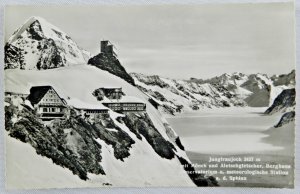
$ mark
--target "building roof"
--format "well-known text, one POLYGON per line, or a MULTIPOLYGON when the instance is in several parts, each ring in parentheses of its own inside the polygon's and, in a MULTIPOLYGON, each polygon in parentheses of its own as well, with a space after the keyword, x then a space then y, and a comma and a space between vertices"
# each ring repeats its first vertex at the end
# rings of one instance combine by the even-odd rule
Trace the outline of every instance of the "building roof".
POLYGON ((94 110, 108 110, 108 108, 103 105, 99 102, 97 100, 97 103, 93 104, 81 101, 81 100, 75 98, 71 98, 73 99, 67 100, 67 103, 77 109, 94 110))
POLYGON ((98 89, 109 90, 117 90, 115 89, 119 90, 122 90, 122 87, 102 87, 98 89))
POLYGON ((52 87, 50 86, 33 86, 35 87, 31 87, 29 96, 27 98, 33 105, 39 103, 40 101, 44 96, 52 87))
POLYGON ((30 95, 27 93, 15 92, 5 91, 5 94, 10 94, 23 95, 30 95))

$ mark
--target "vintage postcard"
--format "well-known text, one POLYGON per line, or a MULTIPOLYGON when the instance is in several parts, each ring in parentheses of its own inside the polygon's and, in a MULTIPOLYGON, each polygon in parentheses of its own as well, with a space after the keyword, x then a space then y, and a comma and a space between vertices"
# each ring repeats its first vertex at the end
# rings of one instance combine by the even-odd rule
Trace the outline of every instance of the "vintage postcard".
POLYGON ((272 3, 183 4, 147 5, 72 5, 30 6, 12 5, 5 8, 4 82, 5 90, 4 106, 5 110, 6 189, 79 188, 84 187, 249 187, 294 188, 295 98, 295 14, 293 1, 272 3))

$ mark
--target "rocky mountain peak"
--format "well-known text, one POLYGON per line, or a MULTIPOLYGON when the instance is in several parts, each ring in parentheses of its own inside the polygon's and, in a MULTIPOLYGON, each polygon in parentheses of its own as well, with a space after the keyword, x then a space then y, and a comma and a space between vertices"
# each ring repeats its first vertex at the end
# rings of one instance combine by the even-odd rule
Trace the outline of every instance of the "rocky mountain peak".
POLYGON ((17 29, 9 39, 7 43, 10 44, 16 41, 26 31, 29 33, 31 39, 38 40, 43 40, 41 39, 45 38, 44 31, 42 28, 42 26, 48 28, 46 27, 47 25, 49 29, 50 28, 61 31, 56 27, 51 24, 44 19, 40 17, 34 16, 32 16, 21 26, 17 29))
POLYGON ((57 27, 48 22, 44 19, 40 17, 33 16, 26 21, 22 26, 18 28, 8 40, 5 46, 5 69, 13 69, 17 68, 22 69, 37 69, 37 70, 54 68, 76 64, 81 64, 86 62, 84 55, 82 51, 78 46, 72 39, 72 38, 65 33, 57 27))
POLYGON ((132 85, 135 85, 134 79, 128 74, 126 70, 122 65, 113 49, 114 45, 111 44, 109 40, 104 40, 106 41, 101 41, 101 52, 98 54, 92 57, 88 60, 88 64, 108 72, 126 81, 132 85))

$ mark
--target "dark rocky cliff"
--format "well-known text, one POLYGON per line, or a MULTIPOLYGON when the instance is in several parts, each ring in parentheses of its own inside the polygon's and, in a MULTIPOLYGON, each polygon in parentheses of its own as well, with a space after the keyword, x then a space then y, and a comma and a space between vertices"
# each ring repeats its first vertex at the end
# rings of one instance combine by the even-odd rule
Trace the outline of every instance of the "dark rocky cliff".
POLYGON ((121 64, 119 60, 114 56, 112 55, 108 55, 104 53, 99 53, 99 54, 95 56, 88 60, 88 64, 95 66, 101 69, 119 77, 123 79, 129 83, 133 85, 135 85, 135 83, 132 77, 127 73, 125 69, 121 64))
POLYGON ((287 108, 295 106, 296 102, 295 103, 296 93, 295 88, 291 89, 287 89, 282 91, 275 99, 273 103, 265 112, 267 114, 272 114, 276 112, 282 111, 282 112, 286 110, 287 108))
POLYGON ((287 112, 283 114, 280 120, 274 127, 277 128, 289 123, 294 121, 295 119, 295 111, 290 111, 292 112, 287 112))

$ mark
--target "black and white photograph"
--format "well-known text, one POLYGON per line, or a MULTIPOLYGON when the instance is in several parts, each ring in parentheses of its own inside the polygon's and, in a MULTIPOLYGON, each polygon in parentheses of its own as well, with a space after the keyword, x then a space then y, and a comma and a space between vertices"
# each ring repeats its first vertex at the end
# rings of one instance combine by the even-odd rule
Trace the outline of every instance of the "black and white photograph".
POLYGON ((4 16, 4 76, 3 80, 4 90, 5 185, 7 190, 76 188, 147 187, 217 187, 294 188, 295 151, 296 71, 295 9, 293 1, 265 3, 228 3, 137 5, 6 5, 4 16))

